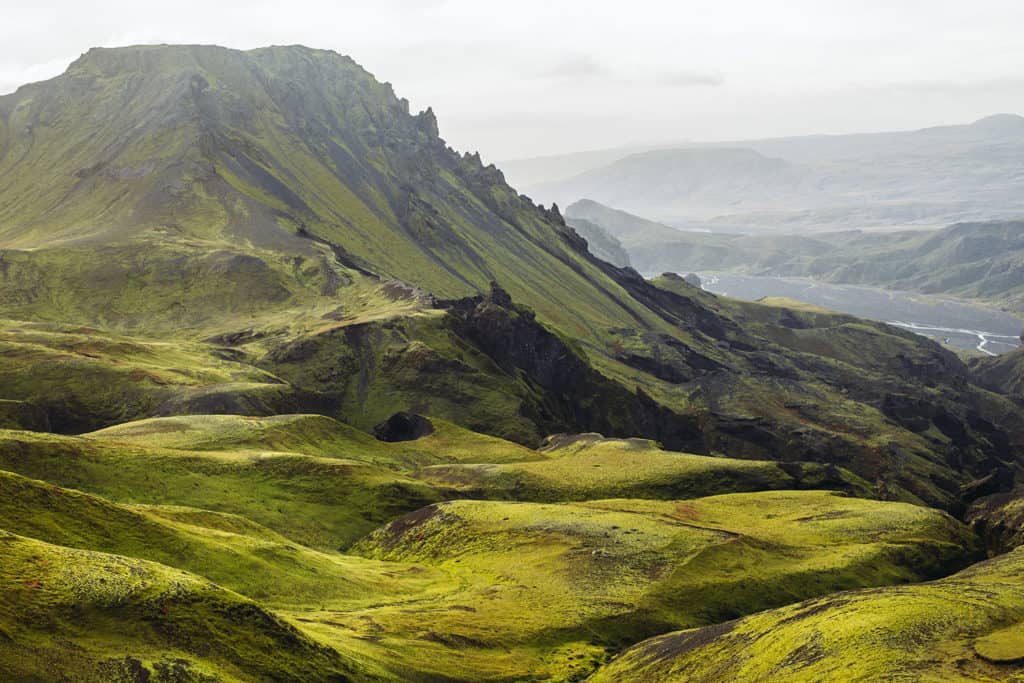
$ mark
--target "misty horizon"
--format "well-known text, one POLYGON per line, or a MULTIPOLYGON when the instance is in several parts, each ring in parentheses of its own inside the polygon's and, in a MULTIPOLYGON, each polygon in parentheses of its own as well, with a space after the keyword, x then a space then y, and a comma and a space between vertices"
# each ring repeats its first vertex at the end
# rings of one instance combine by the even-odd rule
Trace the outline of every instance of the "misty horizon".
POLYGON ((629 13, 581 2, 550 4, 530 1, 503 15, 484 5, 455 1, 359 3, 341 9, 310 0, 292 3, 286 15, 269 3, 205 5, 190 1, 172 7, 107 0, 84 11, 73 3, 52 3, 46 9, 19 3, 9 9, 0 33, 8 50, 0 60, 0 93, 55 76, 88 48, 143 44, 202 43, 244 49, 276 44, 301 44, 347 54, 420 110, 431 106, 439 116, 442 136, 460 151, 478 151, 490 162, 613 148, 903 130, 967 123, 996 113, 1024 113, 1024 50, 1015 34, 1024 21, 1024 6, 999 0, 971 4, 911 2, 893 8, 884 3, 793 3, 772 7, 743 0, 673 4, 650 0, 634 4, 629 13))

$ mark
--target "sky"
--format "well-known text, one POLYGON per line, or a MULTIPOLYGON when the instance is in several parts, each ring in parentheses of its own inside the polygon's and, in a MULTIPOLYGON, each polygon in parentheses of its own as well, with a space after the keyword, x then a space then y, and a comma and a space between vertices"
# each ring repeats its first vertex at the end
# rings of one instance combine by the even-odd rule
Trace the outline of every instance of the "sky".
POLYGON ((479 151, 489 161, 625 146, 807 134, 898 130, 971 121, 993 113, 1024 113, 1024 3, 1020 0, 619 0, 520 0, 516 2, 481 0, 291 0, 284 2, 221 0, 150 2, 139 0, 3 1, 0 24, 0 94, 14 90, 18 85, 55 76, 89 47, 158 43, 213 43, 242 49, 274 44, 300 44, 347 53, 419 110, 432 105, 439 118, 442 136, 460 151, 479 151))

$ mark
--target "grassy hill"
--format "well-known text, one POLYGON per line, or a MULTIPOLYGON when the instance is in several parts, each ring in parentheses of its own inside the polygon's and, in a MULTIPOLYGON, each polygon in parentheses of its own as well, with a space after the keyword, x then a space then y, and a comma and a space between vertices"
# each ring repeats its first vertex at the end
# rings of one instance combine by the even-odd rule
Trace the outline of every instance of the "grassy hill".
POLYGON ((119 502, 159 505, 182 505, 241 515, 314 548, 335 549, 350 543, 388 520, 441 498, 433 488, 390 469, 363 461, 261 450, 196 452, 123 444, 115 441, 24 432, 0 431, 0 469, 67 487, 85 490, 119 502))
POLYGON ((595 682, 648 680, 701 682, 731 679, 748 681, 895 680, 945 681, 1018 680, 1024 675, 1024 590, 1020 581, 1024 552, 1018 550, 939 581, 918 585, 849 592, 805 602, 704 629, 664 635, 642 643, 628 651, 592 678, 595 682))
POLYGON ((453 487, 463 497, 536 502, 586 500, 609 498, 676 499, 708 495, 722 491, 755 491, 810 488, 852 491, 869 497, 873 487, 849 472, 815 463, 788 463, 710 457, 664 451, 652 443, 635 440, 607 440, 591 434, 546 452, 552 459, 521 463, 436 465, 417 471, 416 477, 439 487, 453 487))
POLYGON ((358 643, 358 651, 380 657, 386 651, 399 675, 417 679, 452 678, 459 680, 569 680, 589 671, 608 652, 646 632, 661 632, 672 624, 711 623, 788 600, 803 593, 921 578, 969 550, 972 543, 955 521, 915 506, 859 501, 814 491, 733 495, 685 501, 610 500, 567 505, 463 501, 434 506, 399 519, 361 541, 352 550, 376 559, 427 563, 462 577, 466 589, 436 601, 427 601, 410 610, 386 608, 359 613, 359 619, 333 614, 308 617, 324 642, 356 645, 358 636, 379 632, 381 639, 358 643))
POLYGON ((206 579, 155 563, 96 552, 64 548, 3 532, 4 557, 0 570, 0 634, 0 670, 9 680, 66 680, 83 682, 105 680, 226 681, 251 679, 327 681, 368 680, 350 660, 304 636, 287 622, 239 595, 210 583, 206 579))

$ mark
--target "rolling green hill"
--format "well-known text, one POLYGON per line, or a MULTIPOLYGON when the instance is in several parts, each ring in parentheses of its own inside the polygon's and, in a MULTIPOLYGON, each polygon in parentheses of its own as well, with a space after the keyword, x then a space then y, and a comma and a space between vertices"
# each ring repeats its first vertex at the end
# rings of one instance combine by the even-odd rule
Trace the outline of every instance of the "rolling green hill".
POLYGON ((812 592, 924 578, 941 566, 954 565, 972 543, 954 520, 914 506, 863 501, 813 491, 730 495, 686 501, 609 500, 567 505, 464 501, 426 508, 378 530, 355 546, 355 552, 377 559, 423 563, 453 572, 466 583, 463 591, 407 609, 392 607, 362 612, 359 619, 333 614, 312 616, 313 630, 327 643, 345 643, 377 659, 388 653, 399 676, 428 680, 450 676, 460 680, 571 680, 594 668, 604 655, 646 632, 662 632, 674 624, 712 623, 812 592), (381 632, 382 639, 358 643, 358 636, 381 632))
POLYGON ((1024 587, 1021 582, 1023 551, 1019 550, 940 581, 925 584, 849 592, 793 605, 699 630, 669 634, 646 641, 628 651, 592 678, 595 683, 647 680, 701 682, 728 680, 759 681, 900 680, 939 682, 993 680, 1018 681, 1024 674, 1024 587))

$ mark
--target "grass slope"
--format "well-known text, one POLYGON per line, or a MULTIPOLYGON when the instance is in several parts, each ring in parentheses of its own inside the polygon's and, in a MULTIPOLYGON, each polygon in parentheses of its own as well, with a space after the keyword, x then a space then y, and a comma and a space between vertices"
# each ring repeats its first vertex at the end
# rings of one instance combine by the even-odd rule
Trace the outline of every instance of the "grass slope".
POLYGON ((695 683, 728 680, 814 682, 828 680, 859 681, 926 681, 936 683, 991 680, 1024 681, 1024 551, 1018 550, 933 583, 848 592, 808 601, 702 629, 658 636, 631 648, 590 679, 594 683, 659 680, 695 683))
POLYGON ((116 502, 185 506, 241 515, 301 543, 316 548, 334 550, 348 544, 390 519, 440 499, 440 495, 427 485, 368 462, 262 450, 201 452, 145 447, 95 439, 13 431, 0 431, 0 469, 99 495, 116 502))
POLYGON ((295 623, 327 643, 370 659, 385 660, 398 677, 408 680, 572 680, 592 670, 608 653, 641 637, 681 625, 707 624, 830 590, 923 579, 952 566, 963 566, 975 553, 975 541, 964 527, 941 513, 910 505, 864 501, 815 491, 731 495, 680 502, 614 500, 561 505, 460 501, 429 507, 393 522, 355 545, 353 551, 375 559, 421 563, 444 569, 462 582, 461 591, 408 606, 294 615, 295 623))
POLYGON ((311 550, 243 517, 193 508, 116 504, 99 497, 0 471, 0 518, 6 531, 52 544, 154 561, 202 576, 226 588, 271 607, 347 609, 430 594, 435 585, 444 585, 444 575, 421 567, 380 562, 349 555, 311 550))
POLYGON ((368 679, 351 661, 318 644, 256 604, 203 578, 155 563, 96 552, 64 548, 0 531, 0 673, 6 680, 37 681, 195 681, 292 680, 337 682, 368 679))
POLYGON ((29 323, 1 320, 0 325, 0 385, 3 399, 25 402, 46 414, 51 429, 64 432, 83 431, 160 413, 202 409, 265 414, 293 406, 292 389, 268 373, 241 362, 209 345, 178 341, 153 341, 103 333, 95 329, 64 325, 29 323))
POLYGON ((324 416, 296 414, 259 417, 228 415, 197 415, 147 419, 118 425, 89 434, 89 438, 126 444, 193 451, 241 451, 262 450, 300 453, 313 456, 359 460, 389 468, 403 470, 436 463, 478 462, 495 463, 514 462, 545 459, 545 455, 508 441, 473 432, 443 420, 433 419, 434 432, 412 441, 390 443, 380 441, 366 433, 324 416))
POLYGON ((417 471, 415 477, 438 487, 452 487, 463 497, 540 502, 591 500, 605 498, 673 499, 713 495, 718 493, 807 488, 849 490, 870 497, 871 485, 848 472, 815 463, 788 463, 720 458, 665 451, 648 441, 639 440, 603 439, 598 434, 568 438, 562 447, 544 450, 551 460, 504 464, 476 464, 438 465, 417 471))

